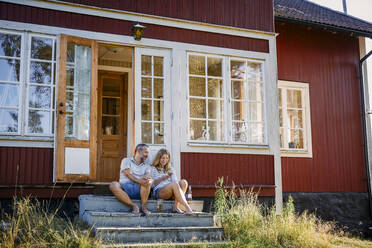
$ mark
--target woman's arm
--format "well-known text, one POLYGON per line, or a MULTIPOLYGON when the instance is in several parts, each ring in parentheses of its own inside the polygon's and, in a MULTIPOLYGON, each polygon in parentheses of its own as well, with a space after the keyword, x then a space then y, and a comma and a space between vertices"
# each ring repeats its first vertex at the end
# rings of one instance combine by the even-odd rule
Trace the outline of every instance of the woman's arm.
POLYGON ((171 175, 167 174, 165 175, 160 177, 154 180, 154 181, 153 185, 156 186, 162 181, 167 179, 171 177, 171 175))

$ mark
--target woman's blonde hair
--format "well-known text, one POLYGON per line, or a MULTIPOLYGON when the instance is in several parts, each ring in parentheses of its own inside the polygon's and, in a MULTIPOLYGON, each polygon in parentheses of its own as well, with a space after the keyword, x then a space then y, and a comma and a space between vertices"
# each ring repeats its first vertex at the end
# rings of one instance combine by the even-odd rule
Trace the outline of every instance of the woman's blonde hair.
POLYGON ((157 153, 153 163, 151 164, 158 170, 156 171, 161 172, 160 160, 163 155, 168 155, 168 160, 167 164, 165 164, 164 168, 164 172, 167 173, 170 169, 170 154, 168 150, 163 148, 157 152, 157 153))

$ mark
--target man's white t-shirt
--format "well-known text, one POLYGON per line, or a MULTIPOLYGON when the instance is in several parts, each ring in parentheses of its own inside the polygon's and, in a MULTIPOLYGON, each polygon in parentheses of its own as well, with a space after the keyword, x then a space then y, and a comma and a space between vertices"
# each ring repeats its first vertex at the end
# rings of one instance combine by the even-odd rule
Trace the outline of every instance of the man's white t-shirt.
POLYGON ((125 183, 131 181, 125 174, 124 176, 123 170, 128 169, 131 171, 132 175, 138 179, 142 177, 147 174, 150 174, 151 176, 151 167, 146 161, 140 164, 137 164, 133 156, 130 158, 124 158, 121 163, 120 170, 120 183, 125 183))

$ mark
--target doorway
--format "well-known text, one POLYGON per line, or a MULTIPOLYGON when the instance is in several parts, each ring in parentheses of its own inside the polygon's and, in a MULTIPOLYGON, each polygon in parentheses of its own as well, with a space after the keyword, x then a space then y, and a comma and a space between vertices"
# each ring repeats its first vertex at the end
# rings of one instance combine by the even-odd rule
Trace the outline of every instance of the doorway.
POLYGON ((118 181, 119 175, 120 165, 122 158, 126 156, 127 146, 127 128, 128 90, 128 73, 113 72, 109 72, 99 72, 98 93, 98 104, 97 127, 98 135, 97 139, 98 143, 98 155, 97 182, 105 182, 118 181))

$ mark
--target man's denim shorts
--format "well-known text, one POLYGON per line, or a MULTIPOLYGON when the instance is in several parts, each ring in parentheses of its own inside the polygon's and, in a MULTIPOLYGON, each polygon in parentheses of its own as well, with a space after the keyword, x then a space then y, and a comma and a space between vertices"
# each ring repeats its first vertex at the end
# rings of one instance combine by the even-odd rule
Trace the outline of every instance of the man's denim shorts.
POLYGON ((123 189, 128 195, 131 199, 140 199, 140 185, 134 182, 130 181, 131 182, 120 183, 120 184, 123 189))

